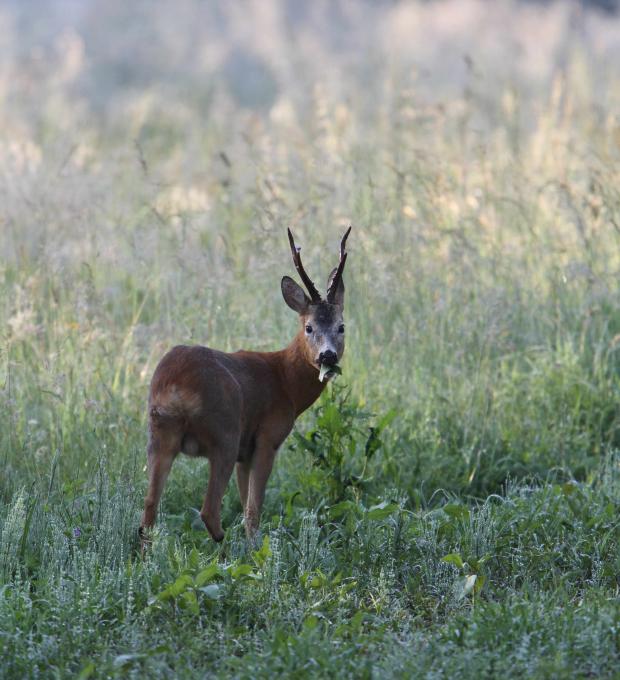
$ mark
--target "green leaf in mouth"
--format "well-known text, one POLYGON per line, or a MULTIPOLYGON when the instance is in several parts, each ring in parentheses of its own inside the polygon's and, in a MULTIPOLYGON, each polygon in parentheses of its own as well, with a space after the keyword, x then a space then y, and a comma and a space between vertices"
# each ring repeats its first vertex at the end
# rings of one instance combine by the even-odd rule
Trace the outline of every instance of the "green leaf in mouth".
POLYGON ((320 382, 324 382, 325 380, 330 378, 337 374, 342 374, 341 368, 337 365, 331 365, 321 364, 320 368, 319 377, 320 382))

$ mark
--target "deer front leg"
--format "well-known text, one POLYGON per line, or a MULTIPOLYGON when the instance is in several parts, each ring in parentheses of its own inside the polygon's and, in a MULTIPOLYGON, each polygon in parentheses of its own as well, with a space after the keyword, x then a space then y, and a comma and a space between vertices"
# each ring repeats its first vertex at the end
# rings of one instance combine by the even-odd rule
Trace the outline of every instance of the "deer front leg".
POLYGON ((224 533, 221 526, 221 506, 224 493, 231 476, 235 462, 235 455, 229 450, 221 450, 210 457, 210 475, 206 494, 200 515, 209 533, 216 542, 223 541, 224 533))
POLYGON ((257 445, 251 464, 249 478, 248 493, 244 511, 246 534, 249 540, 253 540, 257 532, 260 521, 260 516, 265 494, 266 485, 270 475, 277 450, 277 448, 270 444, 264 443, 261 445, 257 445))

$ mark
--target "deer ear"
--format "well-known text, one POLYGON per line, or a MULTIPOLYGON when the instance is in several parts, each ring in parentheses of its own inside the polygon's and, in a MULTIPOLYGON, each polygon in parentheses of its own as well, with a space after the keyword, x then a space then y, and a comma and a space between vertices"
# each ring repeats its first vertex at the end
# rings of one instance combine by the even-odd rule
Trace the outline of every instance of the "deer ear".
MULTIPOLYGON (((334 304, 342 307, 344 303, 344 297, 345 289, 342 277, 341 277, 337 288, 334 295, 334 304)), ((330 274, 328 278, 327 289, 331 287, 332 282, 338 268, 334 268, 330 274)))
POLYGON ((288 276, 284 276, 281 281, 281 288, 284 300, 289 307, 298 313, 301 314, 305 313, 311 301, 300 286, 291 278, 288 276))

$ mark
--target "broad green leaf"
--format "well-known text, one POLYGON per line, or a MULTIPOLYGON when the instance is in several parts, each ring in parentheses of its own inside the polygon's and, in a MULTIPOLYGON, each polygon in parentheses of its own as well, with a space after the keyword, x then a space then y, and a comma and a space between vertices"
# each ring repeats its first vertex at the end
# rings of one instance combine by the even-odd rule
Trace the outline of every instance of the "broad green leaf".
POLYGON ((263 539, 262 545, 260 549, 252 553, 252 556, 256 564, 260 567, 264 565, 266 561, 271 555, 269 535, 265 535, 263 539))
POLYGON ((451 553, 441 558, 441 561, 455 565, 457 568, 462 569, 464 565, 463 561, 460 554, 456 553, 451 553))
POLYGON ((370 520, 380 520, 385 518, 393 514, 399 510, 399 505, 395 503, 383 502, 368 509, 367 514, 367 518, 370 520))
POLYGON ((195 615, 199 615, 199 607, 195 591, 191 590, 186 590, 180 597, 180 603, 184 608, 188 610, 195 615))
POLYGON ((569 482, 564 483, 561 488, 562 488, 562 492, 567 496, 571 496, 574 492, 578 490, 578 485, 574 482, 569 481, 569 482))
POLYGON ((353 501, 349 500, 344 500, 332 506, 329 510, 329 515, 331 519, 335 519, 349 512, 355 513, 357 510, 357 505, 353 501))
POLYGON ((191 569, 195 570, 199 567, 200 556, 196 548, 192 548, 188 558, 189 566, 190 564, 191 569))
POLYGON ((360 628, 366 616, 365 612, 361 610, 355 613, 350 622, 350 627, 357 631, 360 629, 360 628))
POLYGON ((197 574, 195 578, 195 585, 199 587, 212 580, 215 576, 219 575, 219 564, 213 563, 197 574))
POLYGON ((329 402, 325 407, 323 412, 316 422, 320 427, 326 429, 332 436, 343 429, 343 420, 337 405, 329 402))
POLYGON ((318 618, 314 615, 310 615, 304 620, 303 625, 304 629, 308 630, 312 630, 316 628, 319 622, 318 618))
POLYGON ((353 580, 352 580, 343 584, 340 589, 340 595, 345 594, 357 587, 357 581, 353 580))
POLYGON ((204 593, 208 598, 212 600, 216 600, 220 598, 222 594, 222 586, 215 584, 210 584, 210 585, 198 588, 199 591, 204 593))
POLYGON ((169 587, 165 588, 165 589, 149 600, 149 604, 153 604, 158 601, 163 602, 174 598, 171 592, 169 587))
POLYGON ((229 574, 233 580, 237 580, 242 578, 246 576, 251 577, 255 576, 253 572, 253 566, 242 562, 242 564, 236 565, 229 567, 229 574))
POLYGON ((89 661, 82 669, 77 677, 77 680, 86 680, 92 676, 96 669, 94 661, 89 661))
POLYGON ((169 591, 171 597, 177 597, 193 584, 193 578, 189 575, 186 574, 181 576, 172 584, 166 589, 169 591))

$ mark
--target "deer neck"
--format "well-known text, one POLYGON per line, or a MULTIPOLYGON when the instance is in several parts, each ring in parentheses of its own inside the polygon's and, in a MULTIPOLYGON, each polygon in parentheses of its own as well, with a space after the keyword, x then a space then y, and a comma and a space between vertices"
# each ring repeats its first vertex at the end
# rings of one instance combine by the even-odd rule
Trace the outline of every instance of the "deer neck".
POLYGON ((281 374, 284 390, 293 404, 296 417, 312 405, 324 390, 326 383, 320 382, 318 378, 319 372, 317 368, 308 362, 304 348, 305 341, 303 335, 303 331, 300 331, 286 348, 280 352, 281 358, 281 374))

